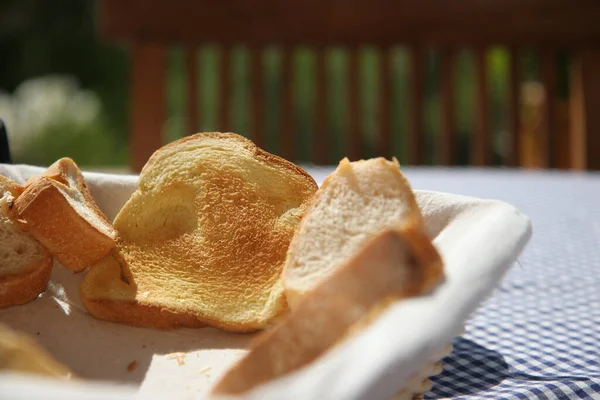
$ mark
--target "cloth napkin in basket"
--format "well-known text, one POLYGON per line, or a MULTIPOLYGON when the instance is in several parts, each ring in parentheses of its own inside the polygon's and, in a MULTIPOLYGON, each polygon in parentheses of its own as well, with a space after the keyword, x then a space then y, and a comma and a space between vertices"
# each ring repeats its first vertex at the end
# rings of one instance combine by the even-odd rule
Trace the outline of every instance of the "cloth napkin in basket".
MULTIPOLYGON (((388 399, 400 390, 408 379, 422 366, 429 363, 439 349, 451 341, 470 315, 493 290, 524 248, 531 235, 530 220, 512 206, 501 202, 426 191, 415 191, 429 232, 445 263, 445 279, 431 294, 403 301, 392 306, 359 335, 348 340, 307 367, 256 389, 244 397, 251 399, 388 399)), ((132 396, 179 399, 202 398, 213 383, 235 359, 241 356, 251 336, 229 334, 212 329, 182 329, 170 331, 130 327, 96 320, 85 312, 76 293, 83 273, 75 275, 61 267, 55 267, 48 290, 39 299, 24 306, 0 310, 0 320, 37 338, 54 355, 84 377, 125 383, 129 386, 104 387, 103 398, 128 398, 132 396), (130 372, 126 367, 134 361, 138 367, 130 372)), ((99 208, 112 220, 136 188, 137 176, 83 173, 99 208)), ((4 398, 21 398, 25 394, 47 398, 95 398, 84 383, 57 387, 57 383, 26 377, 10 380, 0 377, 4 398)), ((21 183, 44 170, 38 167, 0 164, 0 173, 21 183)))

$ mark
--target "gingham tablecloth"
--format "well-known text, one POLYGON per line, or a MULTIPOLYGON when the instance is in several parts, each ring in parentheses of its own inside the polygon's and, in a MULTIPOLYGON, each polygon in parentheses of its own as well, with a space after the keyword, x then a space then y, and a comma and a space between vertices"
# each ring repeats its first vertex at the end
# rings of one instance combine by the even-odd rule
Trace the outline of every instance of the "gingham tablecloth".
POLYGON ((600 174, 585 174, 499 170, 447 169, 415 169, 405 168, 405 172, 415 188, 456 193, 477 197, 503 200, 516 206, 533 220, 534 231, 532 240, 521 257, 494 294, 467 323, 465 334, 454 342, 454 351, 444 362, 444 372, 435 378, 432 390, 426 394, 425 399, 600 399, 600 174))

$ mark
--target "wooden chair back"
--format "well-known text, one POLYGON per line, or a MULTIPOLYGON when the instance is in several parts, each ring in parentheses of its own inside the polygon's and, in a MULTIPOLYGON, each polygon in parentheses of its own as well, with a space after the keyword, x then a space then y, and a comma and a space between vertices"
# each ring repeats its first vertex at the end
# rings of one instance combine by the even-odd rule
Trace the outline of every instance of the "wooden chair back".
POLYGON ((475 119, 470 142, 470 164, 477 166, 493 165, 488 97, 489 91, 485 55, 488 48, 498 45, 506 46, 510 55, 508 74, 508 136, 509 150, 499 163, 508 166, 527 166, 522 145, 520 50, 533 47, 539 56, 541 81, 546 99, 540 104, 533 146, 538 158, 532 166, 547 168, 600 169, 600 2, 593 0, 318 0, 222 0, 181 0, 159 1, 135 0, 99 0, 99 30, 104 39, 129 43, 131 58, 131 159, 134 170, 140 170, 154 150, 162 145, 161 130, 166 118, 166 50, 175 43, 186 47, 187 105, 187 132, 194 133, 199 125, 196 47, 214 42, 223 48, 220 60, 218 131, 228 131, 231 126, 230 106, 232 83, 230 73, 230 50, 233 45, 245 44, 250 50, 251 92, 250 100, 251 129, 246 134, 261 147, 265 145, 265 101, 262 50, 275 44, 282 49, 282 91, 280 145, 274 152, 291 160, 297 160, 297 139, 293 124, 294 106, 292 87, 293 72, 292 53, 296 46, 312 46, 316 52, 315 124, 309 160, 319 165, 338 162, 331 157, 332 138, 328 136, 326 54, 331 45, 348 48, 348 128, 344 143, 345 152, 352 160, 364 157, 359 106, 358 47, 366 44, 376 46, 380 54, 378 102, 379 111, 376 154, 391 157, 393 134, 390 121, 392 116, 390 50, 394 46, 405 45, 410 52, 408 164, 424 164, 425 140, 423 114, 424 52, 433 47, 441 53, 441 130, 435 147, 436 159, 443 166, 457 163, 457 145, 455 111, 454 56, 459 49, 471 48, 475 55, 475 119), (567 51, 571 57, 567 129, 558 129, 556 54, 567 51))

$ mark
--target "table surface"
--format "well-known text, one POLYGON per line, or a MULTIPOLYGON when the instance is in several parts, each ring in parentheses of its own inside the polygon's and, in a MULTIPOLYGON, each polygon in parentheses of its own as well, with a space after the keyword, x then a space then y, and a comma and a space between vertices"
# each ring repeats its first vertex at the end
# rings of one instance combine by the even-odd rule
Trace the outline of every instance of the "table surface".
MULTIPOLYGON (((477 169, 402 168, 414 188, 446 192, 505 201, 514 205, 531 218, 533 225, 533 238, 518 261, 493 294, 468 321, 465 334, 455 340, 453 353, 444 360, 444 372, 433 379, 434 386, 425 399, 600 399, 600 174, 477 169)), ((320 183, 332 168, 307 168, 320 183)))
MULTIPOLYGON (((502 200, 514 205, 531 218, 534 232, 531 242, 494 294, 467 323, 466 333, 454 342, 454 353, 444 361, 444 372, 433 379, 434 386, 425 399, 462 398, 467 399, 600 399, 600 174, 504 170, 403 168, 415 189, 425 189, 502 200)), ((311 170, 319 181, 329 170, 311 170)))

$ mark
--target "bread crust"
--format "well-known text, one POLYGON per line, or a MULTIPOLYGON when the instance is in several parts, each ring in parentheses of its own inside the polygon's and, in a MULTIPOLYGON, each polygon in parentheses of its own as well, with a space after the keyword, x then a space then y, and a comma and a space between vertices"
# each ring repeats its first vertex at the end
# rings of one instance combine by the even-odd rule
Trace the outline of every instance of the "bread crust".
POLYGON ((203 132, 188 136, 170 143, 155 151, 141 171, 141 175, 154 164, 155 160, 159 156, 161 151, 191 141, 197 140, 199 137, 225 139, 240 143, 258 159, 269 164, 273 164, 288 170, 295 174, 301 175, 314 185, 317 190, 317 185, 313 177, 300 167, 291 162, 280 157, 272 154, 260 148, 250 140, 231 132, 203 132))
POLYGON ((53 263, 50 254, 46 251, 41 259, 28 268, 33 268, 27 273, 23 274, 0 277, 0 308, 25 304, 37 298, 40 293, 44 292, 49 281, 53 263))
POLYGON ((417 221, 409 220, 397 229, 384 231, 367 240, 357 253, 331 275, 302 298, 298 304, 281 324, 259 336, 253 344, 249 353, 228 371, 212 390, 212 394, 238 395, 279 376, 292 372, 313 361, 344 339, 362 329, 380 315, 384 309, 397 300, 427 293, 438 283, 443 274, 442 260, 430 240, 421 234, 417 221))
POLYGON ((146 327, 153 327, 161 329, 173 329, 179 327, 198 328, 208 326, 205 322, 201 321, 197 316, 191 313, 182 313, 154 305, 144 304, 138 301, 133 300, 129 301, 99 300, 90 299, 80 292, 80 296, 85 307, 90 313, 97 318, 108 321, 135 326, 146 327))
POLYGON ((58 160, 47 169, 42 175, 62 183, 65 185, 69 185, 67 178, 70 170, 74 172, 76 181, 81 193, 85 200, 86 204, 101 221, 111 226, 110 222, 96 204, 86 183, 81 171, 75 162, 71 158, 65 157, 58 160))
POLYGON ((24 228, 43 244, 58 261, 66 267, 74 271, 78 272, 94 264, 105 256, 116 244, 117 234, 113 229, 110 236, 100 231, 89 221, 77 212, 65 197, 59 188, 69 188, 67 177, 69 168, 76 173, 77 189, 83 197, 88 208, 103 222, 111 226, 93 200, 90 193, 78 168, 71 159, 63 158, 56 162, 41 176, 32 178, 27 182, 24 192, 16 199, 15 204, 19 220, 24 228))
POLYGON ((80 291, 80 296, 85 307, 94 317, 107 321, 141 327, 149 327, 168 330, 182 327, 191 328, 214 327, 222 330, 240 333, 251 333, 264 328, 265 324, 259 323, 234 324, 228 323, 224 323, 220 320, 197 315, 196 313, 175 311, 168 308, 150 304, 146 304, 136 300, 126 301, 120 301, 101 299, 90 299, 80 291))
MULTIPOLYGON (((40 248, 40 257, 30 263, 21 270, 26 272, 0 276, 0 308, 2 308, 24 304, 37 298, 39 294, 45 290, 50 277, 53 261, 51 255, 42 245, 38 244, 40 248)), ((15 201, 23 192, 24 188, 20 185, 8 178, 0 175, 0 199, 4 196, 6 191, 10 195, 0 205, 0 213, 12 223, 15 229, 22 228, 16 219, 15 201)), ((29 240, 35 241, 34 237, 29 237, 29 240)))
MULTIPOLYGON (((283 274, 283 280, 288 303, 293 308, 302 296, 307 293, 306 289, 290 284, 289 279, 286 279, 286 275, 291 274, 293 269, 289 267, 291 260, 295 259, 298 252, 297 248, 300 242, 300 238, 303 233, 307 219, 306 217, 312 212, 325 194, 332 181, 336 180, 343 169, 352 168, 352 165, 359 165, 370 160, 359 160, 351 163, 348 158, 344 157, 340 162, 335 171, 326 177, 317 191, 309 203, 303 218, 297 228, 288 248, 288 252, 283 274)), ((406 218, 410 220, 413 227, 420 227, 424 230, 424 221, 417 202, 409 182, 400 170, 400 164, 397 158, 393 157, 391 162, 395 168, 393 170, 396 177, 406 189, 406 199, 409 211, 406 218)), ((383 164, 391 163, 382 157, 373 160, 378 163, 383 164)))
MULTIPOLYGON (((249 332, 264 328, 287 308, 280 273, 289 241, 310 198, 317 188, 313 178, 300 167, 260 149, 250 141, 236 134, 209 132, 186 137, 163 147, 154 153, 142 170, 139 188, 115 219, 115 225, 120 232, 121 238, 111 257, 119 260, 121 272, 115 272, 106 259, 91 269, 82 283, 79 294, 88 311, 97 318, 131 325, 163 328, 211 326, 230 331, 249 332), (271 193, 267 196, 260 190, 266 190, 268 183, 245 179, 234 174, 221 173, 220 164, 194 164, 202 161, 189 156, 189 168, 176 167, 167 180, 169 188, 157 184, 153 177, 164 178, 164 169, 183 159, 172 155, 175 145, 183 152, 202 148, 205 139, 220 139, 213 147, 232 152, 244 151, 240 161, 251 177, 269 170, 278 171, 276 176, 293 177, 295 183, 283 184, 293 203, 277 211, 283 195, 271 193), (173 218, 159 227, 148 227, 145 200, 157 194, 159 198, 168 198, 167 210, 185 210, 185 217, 173 218), (187 285, 185 292, 165 292, 156 287, 179 281, 183 275, 195 286, 187 285), (225 311, 206 310, 191 301, 193 296, 208 304, 220 300, 228 305, 225 311), (243 294, 253 307, 231 302, 243 294), (266 224, 244 218, 244 214, 257 219, 266 218, 266 224), (186 298, 179 304, 172 305, 174 296, 186 298), (183 183, 178 179, 188 173, 193 177, 183 183), (135 279, 145 288, 138 290, 135 279), (113 293, 117 285, 120 291, 119 296, 113 293), (261 263, 253 264, 255 258, 260 258, 261 263), (221 233, 229 230, 236 236, 221 233), (238 313, 235 318, 225 312, 238 313), (165 234, 159 241, 155 236, 165 234), (259 208, 265 202, 267 209, 259 208)), ((236 160, 227 166, 233 169, 241 166, 236 160)), ((165 221, 173 214, 164 213, 165 221)), ((212 152, 212 143, 205 148, 212 152)))

